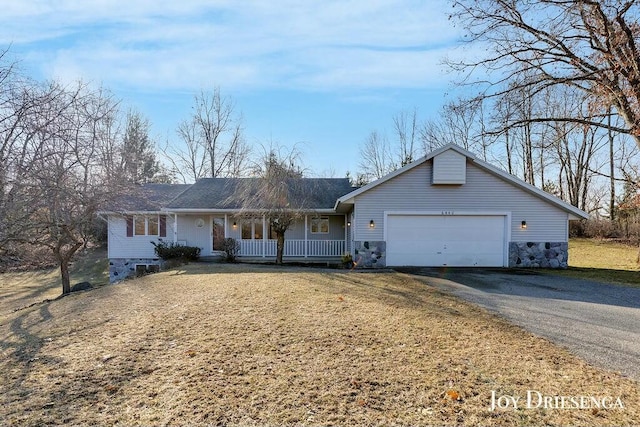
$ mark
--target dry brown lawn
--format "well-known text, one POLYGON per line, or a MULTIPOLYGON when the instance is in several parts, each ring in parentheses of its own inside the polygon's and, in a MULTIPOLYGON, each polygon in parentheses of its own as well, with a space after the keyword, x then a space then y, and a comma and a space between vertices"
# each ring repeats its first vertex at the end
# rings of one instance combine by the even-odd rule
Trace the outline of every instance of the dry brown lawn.
POLYGON ((0 425, 90 424, 223 425, 623 425, 640 423, 640 389, 637 382, 593 367, 565 351, 482 310, 439 292, 414 278, 398 273, 363 273, 347 271, 264 266, 192 264, 183 268, 82 293, 1 315, 0 425), (550 409, 489 410, 492 389, 498 394, 524 396, 529 389, 548 395, 620 396, 625 409, 582 410, 550 409))
POLYGON ((637 261, 639 250, 638 246, 609 240, 592 238, 572 238, 569 242, 569 268, 565 270, 548 270, 544 273, 589 280, 593 280, 633 287, 640 287, 640 266, 637 261))

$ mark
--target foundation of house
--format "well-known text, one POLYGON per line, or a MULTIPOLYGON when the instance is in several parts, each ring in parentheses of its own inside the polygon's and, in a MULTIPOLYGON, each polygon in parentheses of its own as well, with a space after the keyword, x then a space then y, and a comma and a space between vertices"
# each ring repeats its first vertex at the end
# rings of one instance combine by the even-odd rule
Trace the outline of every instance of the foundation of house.
POLYGON ((568 242, 509 242, 509 267, 518 268, 545 268, 566 269, 568 266, 568 242))
POLYGON ((163 261, 158 258, 111 258, 109 261, 109 277, 110 283, 114 283, 126 279, 126 278, 139 276, 144 274, 159 271, 162 267, 163 261))
POLYGON ((386 268, 386 241, 354 241, 354 249, 353 260, 356 265, 356 268, 386 268))

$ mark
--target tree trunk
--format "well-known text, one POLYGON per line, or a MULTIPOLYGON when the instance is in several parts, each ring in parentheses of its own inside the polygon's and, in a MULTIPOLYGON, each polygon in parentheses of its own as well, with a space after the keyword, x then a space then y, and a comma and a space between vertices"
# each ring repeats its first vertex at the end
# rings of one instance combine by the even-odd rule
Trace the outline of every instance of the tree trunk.
MULTIPOLYGON (((612 223, 616 221, 615 202, 615 180, 614 173, 615 175, 614 154, 614 140, 613 133, 610 127, 608 128, 609 152, 609 163, 610 185, 609 211, 610 215, 610 220, 612 223)), ((608 110, 607 122, 609 126, 611 126, 611 106, 608 110)))
POLYGON ((283 256, 285 240, 284 233, 277 233, 277 247, 276 264, 282 264, 283 262, 283 256))
POLYGON ((62 291, 62 295, 66 295, 70 293, 70 279, 69 264, 69 260, 63 259, 60 256, 60 269, 61 273, 62 291))

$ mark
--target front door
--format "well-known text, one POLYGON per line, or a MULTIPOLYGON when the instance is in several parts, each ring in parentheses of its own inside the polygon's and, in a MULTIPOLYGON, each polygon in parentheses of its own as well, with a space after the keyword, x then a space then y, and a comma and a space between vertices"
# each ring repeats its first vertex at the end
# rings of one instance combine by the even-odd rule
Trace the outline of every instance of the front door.
POLYGON ((225 217, 213 217, 212 222, 212 247, 213 251, 223 251, 223 244, 225 237, 225 217))

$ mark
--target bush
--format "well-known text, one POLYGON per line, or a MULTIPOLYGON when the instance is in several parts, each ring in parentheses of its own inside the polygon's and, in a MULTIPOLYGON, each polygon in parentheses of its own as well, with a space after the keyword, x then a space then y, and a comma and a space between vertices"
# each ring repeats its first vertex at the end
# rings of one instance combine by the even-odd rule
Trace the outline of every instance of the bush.
POLYGON ((352 268, 354 263, 353 264, 353 259, 352 255, 348 252, 347 252, 342 255, 341 260, 342 264, 344 268, 352 268))
POLYGON ((222 245, 222 249, 225 253, 225 261, 230 262, 235 262, 238 254, 240 250, 240 243, 236 239, 232 238, 225 238, 222 245))
POLYGON ((594 238, 615 238, 620 237, 620 232, 619 228, 617 224, 607 219, 596 219, 592 218, 583 222, 584 226, 583 231, 583 237, 594 238))
POLYGON ((171 242, 161 242, 157 243, 151 242, 155 247, 154 251, 158 257, 164 260, 178 259, 186 261, 195 261, 199 259, 202 248, 190 246, 186 246, 171 242))

